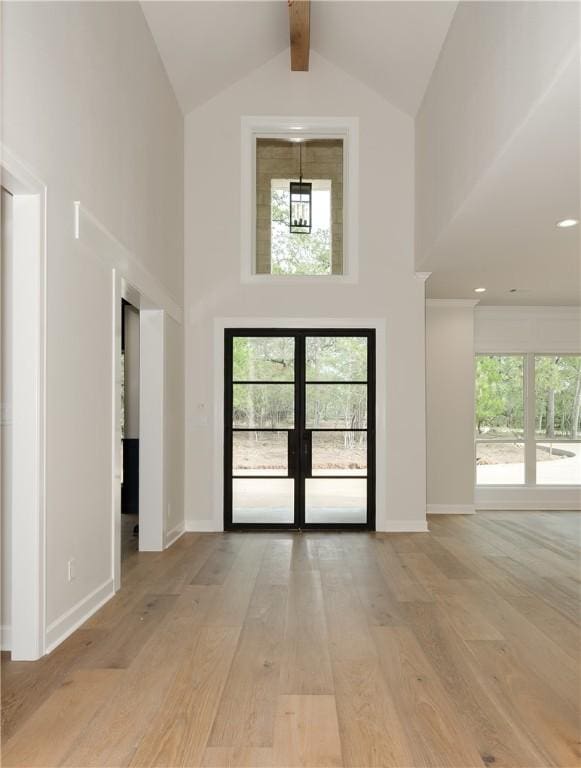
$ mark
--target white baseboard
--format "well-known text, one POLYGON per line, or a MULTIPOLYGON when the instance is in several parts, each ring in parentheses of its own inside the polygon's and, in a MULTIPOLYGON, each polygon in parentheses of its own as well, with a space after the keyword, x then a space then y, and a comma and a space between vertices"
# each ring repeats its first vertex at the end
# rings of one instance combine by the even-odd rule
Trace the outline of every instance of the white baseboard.
POLYGON ((511 500, 497 500, 478 503, 476 507, 477 511, 581 511, 581 502, 574 502, 541 500, 536 501, 530 500, 519 501, 511 500))
POLYGON ((217 526, 213 518, 208 520, 185 520, 185 532, 223 532, 223 528, 217 526))
POLYGON ((543 511, 576 511, 581 510, 581 488, 568 486, 552 486, 548 486, 494 487, 477 487, 475 493, 475 506, 477 510, 483 510, 500 511, 504 510, 543 511))
POLYGON ((183 522, 182 522, 176 526, 172 529, 166 534, 166 541, 164 549, 166 549, 173 545, 185 532, 185 526, 183 522))
POLYGON ((0 650, 5 651, 10 651, 12 646, 11 635, 11 625, 0 625, 0 650))
MULTIPOLYGON (((417 532, 428 532, 427 521, 421 520, 388 520, 381 528, 377 528, 377 532, 400 532, 404 533, 417 532)), ((223 528, 218 528, 213 520, 206 520, 194 521, 190 520, 185 522, 185 530, 188 532, 223 532, 223 528)))
POLYGON ((398 533, 415 533, 428 532, 427 520, 388 520, 381 528, 377 528, 377 532, 398 533))
POLYGON ((113 579, 109 579, 98 587, 50 624, 47 628, 45 641, 46 655, 53 650, 77 629, 114 595, 115 591, 113 579))
POLYGON ((475 505, 459 504, 427 504, 427 514, 475 514, 475 505))

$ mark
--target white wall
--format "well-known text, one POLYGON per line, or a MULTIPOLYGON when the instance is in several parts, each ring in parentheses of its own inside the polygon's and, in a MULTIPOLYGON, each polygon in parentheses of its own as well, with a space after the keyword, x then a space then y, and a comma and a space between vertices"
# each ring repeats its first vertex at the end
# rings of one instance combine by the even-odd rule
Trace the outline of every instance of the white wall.
POLYGON ((421 527, 425 520, 424 284, 414 276, 413 214, 414 129, 412 120, 363 85, 312 52, 310 73, 291 73, 286 51, 186 116, 185 198, 186 428, 186 523, 191 529, 220 529, 223 519, 214 512, 216 463, 213 452, 222 415, 215 412, 216 392, 224 387, 213 371, 215 318, 272 318, 275 327, 277 318, 384 318, 386 325, 387 386, 377 397, 386 406, 387 450, 385 465, 376 468, 385 481, 386 497, 378 500, 378 528, 421 527), (359 219, 359 283, 352 285, 276 285, 240 284, 240 209, 241 119, 242 115, 333 116, 358 117, 360 134, 359 219))
POLYGON ((465 200, 526 119, 529 113, 544 96, 572 58, 578 55, 579 21, 579 4, 566 2, 526 2, 465 2, 459 3, 416 121, 416 239, 417 245, 416 264, 424 264, 432 247, 465 200))
MULTIPOLYGON (((21 3, 3 2, 3 109, 2 140, 47 186, 47 491, 46 505, 47 523, 47 622, 52 640, 58 639, 74 619, 91 610, 99 598, 110 594, 112 567, 111 516, 112 480, 112 269, 73 236, 73 200, 77 200, 133 254, 135 261, 181 306, 182 240, 183 120, 138 3, 21 3), (76 579, 67 582, 67 559, 76 560, 76 579)), ((171 360, 180 376, 179 349, 171 360)))
POLYGON ((574 307, 507 307, 482 306, 475 309, 475 349, 476 353, 529 352, 581 353, 581 309, 574 307))
POLYGON ((474 511, 474 308, 476 302, 459 300, 428 300, 426 317, 427 471, 427 490, 428 512, 467 513, 474 511))

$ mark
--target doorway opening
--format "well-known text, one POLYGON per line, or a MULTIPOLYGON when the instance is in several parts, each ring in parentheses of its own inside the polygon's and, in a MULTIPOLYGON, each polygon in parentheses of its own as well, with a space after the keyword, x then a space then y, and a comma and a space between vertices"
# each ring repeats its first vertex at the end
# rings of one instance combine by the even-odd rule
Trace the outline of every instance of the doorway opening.
POLYGON ((166 367, 165 352, 165 311, 125 278, 114 272, 113 279, 113 304, 115 317, 113 338, 115 363, 112 382, 112 394, 114 407, 112 528, 114 559, 113 564, 115 591, 121 588, 123 570, 127 567, 131 556, 138 552, 163 550, 165 545, 164 484, 164 383, 166 367))
POLYGON ((247 529, 328 529, 373 530, 375 526, 375 331, 370 329, 254 329, 225 329, 224 498, 224 526, 226 530, 247 529))
POLYGON ((139 310, 125 299, 122 299, 121 314, 121 449, 122 456, 121 471, 121 556, 124 561, 139 549, 139 433, 140 407, 140 319, 139 310))

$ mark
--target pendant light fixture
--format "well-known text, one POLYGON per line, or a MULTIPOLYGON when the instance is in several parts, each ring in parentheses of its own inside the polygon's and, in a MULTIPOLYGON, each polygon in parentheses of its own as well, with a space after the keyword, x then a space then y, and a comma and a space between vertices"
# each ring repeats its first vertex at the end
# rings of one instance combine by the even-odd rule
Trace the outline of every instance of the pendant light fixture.
POLYGON ((308 182, 303 182, 302 171, 302 142, 298 142, 299 146, 299 181, 290 181, 290 207, 289 228, 291 233, 306 234, 311 234, 312 194, 312 183, 308 182))

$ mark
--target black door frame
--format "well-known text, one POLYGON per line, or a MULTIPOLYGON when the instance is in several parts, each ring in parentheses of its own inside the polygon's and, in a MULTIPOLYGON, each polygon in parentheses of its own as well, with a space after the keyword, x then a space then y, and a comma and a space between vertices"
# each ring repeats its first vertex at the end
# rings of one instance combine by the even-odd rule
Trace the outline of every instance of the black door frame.
MULTIPOLYGON (((225 328, 224 333, 224 455, 223 459, 224 485, 224 530, 230 530, 375 530, 376 518, 376 380, 375 329, 357 328, 225 328), (304 494, 306 474, 303 465, 311 461, 311 439, 312 431, 305 428, 306 378, 304 369, 305 361, 305 338, 318 336, 363 337, 367 339, 367 457, 367 521, 363 523, 304 523, 304 494), (295 337, 295 375, 294 382, 295 392, 295 408, 294 429, 274 428, 259 430, 277 432, 286 431, 289 439, 288 457, 289 467, 289 479, 294 477, 294 521, 290 523, 234 523, 232 519, 232 469, 233 416, 233 339, 238 336, 295 337), (302 445, 298 444, 302 436, 302 445)), ((334 382, 325 381, 321 383, 329 384, 334 382)))

